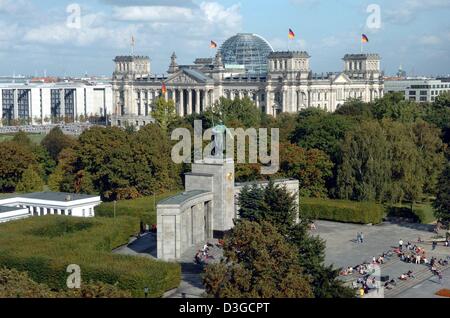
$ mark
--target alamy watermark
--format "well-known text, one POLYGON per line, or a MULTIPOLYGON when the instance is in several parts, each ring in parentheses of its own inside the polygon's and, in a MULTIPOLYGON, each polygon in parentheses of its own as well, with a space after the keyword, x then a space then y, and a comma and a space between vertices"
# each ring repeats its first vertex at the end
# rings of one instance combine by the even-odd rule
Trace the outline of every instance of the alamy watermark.
POLYGON ((66 12, 70 14, 67 18, 66 23, 67 28, 74 29, 81 29, 81 7, 80 5, 76 3, 71 3, 73 4, 69 4, 66 8, 66 12))
POLYGON ((71 274, 67 278, 66 282, 67 288, 72 289, 80 289, 81 287, 81 269, 79 265, 75 264, 72 264, 67 267, 66 272, 71 274))
POLYGON ((216 159, 234 158, 236 141, 237 139, 237 144, 236 153, 237 163, 261 164, 261 174, 268 175, 278 173, 280 164, 279 153, 279 128, 270 128, 270 152, 269 149, 269 133, 267 128, 250 128, 246 129, 240 128, 229 128, 221 124, 209 129, 204 132, 201 119, 194 122, 194 136, 193 140, 194 148, 192 153, 192 136, 190 130, 186 128, 178 128, 173 131, 171 135, 171 140, 180 140, 173 148, 171 155, 173 162, 178 164, 183 163, 190 163, 202 160, 207 158, 216 159), (204 141, 211 142, 203 148, 204 141))
POLYGON ((366 12, 370 14, 367 18, 366 23, 367 28, 372 29, 380 29, 381 27, 382 22, 381 17, 381 9, 380 5, 376 4, 371 4, 367 7, 366 12))

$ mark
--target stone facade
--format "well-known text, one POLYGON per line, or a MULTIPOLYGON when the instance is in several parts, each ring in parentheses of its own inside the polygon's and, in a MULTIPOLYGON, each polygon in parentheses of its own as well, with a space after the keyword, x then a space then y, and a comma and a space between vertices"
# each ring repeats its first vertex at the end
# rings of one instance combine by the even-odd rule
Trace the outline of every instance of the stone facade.
MULTIPOLYGON (((233 228, 234 222, 238 217, 238 209, 237 202, 239 194, 246 184, 235 184, 234 171, 234 162, 230 159, 217 159, 207 158, 193 164, 191 173, 186 174, 185 183, 186 191, 180 194, 160 202, 157 206, 157 258, 165 260, 177 260, 181 258, 184 252, 190 248, 215 237, 220 237, 225 232, 233 228)), ((299 187, 299 180, 279 180, 274 183, 285 187, 298 199, 299 187)), ((259 186, 266 186, 268 182, 259 182, 259 186)))
POLYGON ((115 58, 116 67, 113 77, 113 125, 124 126, 127 122, 136 126, 136 118, 150 116, 157 97, 173 100, 179 115, 183 116, 201 112, 210 107, 222 96, 230 99, 249 97, 261 111, 274 116, 283 112, 294 113, 309 107, 316 107, 333 112, 351 98, 358 98, 367 102, 383 96, 384 85, 380 65, 380 57, 376 54, 347 54, 344 58, 344 71, 337 73, 315 74, 310 70, 310 55, 305 52, 273 52, 267 57, 268 73, 257 75, 247 73, 245 68, 223 64, 220 50, 214 58, 197 59, 193 65, 178 65, 176 54, 172 55, 167 75, 155 76, 150 73, 150 58, 141 56, 129 56, 115 58), (168 91, 164 95, 162 90, 164 83, 168 91))

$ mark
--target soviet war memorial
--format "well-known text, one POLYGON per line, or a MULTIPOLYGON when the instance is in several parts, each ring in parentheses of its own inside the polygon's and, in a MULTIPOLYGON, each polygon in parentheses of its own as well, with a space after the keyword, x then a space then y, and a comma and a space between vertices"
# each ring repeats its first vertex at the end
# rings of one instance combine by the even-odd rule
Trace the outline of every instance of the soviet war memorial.
POLYGON ((106 1, 50 2, 0 0, 0 119, 0 303, 15 306, 26 299, 37 299, 36 304, 102 298, 113 312, 118 304, 132 313, 142 303, 146 315, 162 310, 163 314, 209 316, 255 313, 277 315, 293 304, 292 312, 302 312, 309 304, 317 311, 342 305, 351 315, 370 311, 387 314, 387 302, 411 315, 416 307, 433 308, 450 299, 450 82, 448 1, 329 1, 177 1, 106 1), (122 306, 118 299, 127 299, 131 306, 122 306), (413 302, 400 306, 400 299, 413 302))

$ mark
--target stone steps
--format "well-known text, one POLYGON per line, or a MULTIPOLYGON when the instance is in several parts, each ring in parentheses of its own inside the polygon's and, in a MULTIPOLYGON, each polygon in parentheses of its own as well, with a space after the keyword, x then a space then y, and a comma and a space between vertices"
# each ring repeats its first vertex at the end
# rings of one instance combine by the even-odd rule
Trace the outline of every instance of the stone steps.
MULTIPOLYGON (((396 296, 415 286, 416 286, 425 281, 435 276, 431 271, 430 268, 427 267, 421 270, 414 274, 415 278, 414 279, 410 279, 406 281, 399 281, 397 278, 397 286, 393 286, 392 290, 385 289, 384 294, 385 298, 391 298, 396 296)), ((450 265, 444 267, 437 265, 438 271, 443 272, 449 269, 450 265)))
MULTIPOLYGON (((361 277, 365 276, 355 272, 351 275, 347 276, 341 276, 341 278, 344 282, 345 283, 350 283, 359 278, 363 278, 361 277)), ((401 259, 397 258, 394 260, 391 259, 387 261, 382 265, 380 266, 380 270, 382 270, 389 267, 399 263, 401 259)), ((395 257, 397 256, 393 256, 391 257, 395 257)))

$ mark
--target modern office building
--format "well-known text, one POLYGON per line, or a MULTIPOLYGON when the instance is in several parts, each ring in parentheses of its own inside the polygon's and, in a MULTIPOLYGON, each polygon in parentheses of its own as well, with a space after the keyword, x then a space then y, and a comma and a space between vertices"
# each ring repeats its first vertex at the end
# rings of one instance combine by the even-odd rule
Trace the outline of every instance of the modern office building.
POLYGON ((28 124, 39 125, 52 123, 69 122, 76 122, 84 118, 110 116, 112 108, 112 86, 109 84, 95 83, 73 82, 65 82, 43 83, 39 82, 17 83, 0 83, 0 116, 1 120, 0 125, 13 125, 28 124))
POLYGON ((383 96, 383 76, 380 70, 380 56, 376 54, 347 54, 343 59, 343 71, 335 73, 315 74, 310 70, 310 55, 306 52, 274 52, 269 43, 260 36, 253 34, 238 34, 225 41, 214 58, 197 58, 192 65, 179 65, 175 52, 171 57, 167 75, 157 76, 151 73, 151 64, 148 56, 119 56, 114 59, 115 69, 112 82, 113 88, 113 109, 112 124, 119 126, 133 125, 142 126, 152 121, 151 113, 158 97, 173 100, 179 115, 183 116, 201 112, 212 105, 222 97, 233 99, 247 97, 251 99, 261 111, 274 116, 283 112, 297 112, 304 108, 315 107, 333 112, 351 98, 358 98, 367 102, 383 96))
POLYGON ((444 92, 450 92, 450 78, 435 79, 431 78, 385 78, 385 92, 388 93, 396 92, 400 92, 404 94, 406 100, 418 102, 434 102, 437 96, 438 96, 444 92))

